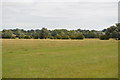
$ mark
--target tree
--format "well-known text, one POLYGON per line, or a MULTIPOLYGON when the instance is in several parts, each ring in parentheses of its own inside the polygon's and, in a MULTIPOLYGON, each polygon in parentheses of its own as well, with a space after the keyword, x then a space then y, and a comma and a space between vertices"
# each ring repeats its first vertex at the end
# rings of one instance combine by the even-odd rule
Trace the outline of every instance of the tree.
POLYGON ((40 38, 40 34, 36 32, 35 31, 32 35, 33 38, 35 39, 39 39, 40 38))
POLYGON ((35 30, 31 29, 33 30, 14 29, 4 30, 3 30, 1 34, 2 34, 2 38, 17 38, 22 39, 27 38, 42 39, 50 38, 51 39, 77 39, 92 38, 97 38, 106 39, 105 37, 113 38, 117 40, 120 40, 120 23, 116 23, 118 24, 109 27, 109 28, 101 30, 103 31, 91 30, 85 30, 79 29, 75 30, 59 29, 51 30, 47 30, 47 28, 42 28, 40 31, 39 29, 35 30))
POLYGON ((29 35, 25 35, 24 39, 31 39, 31 36, 29 35))
POLYGON ((109 40, 109 37, 106 35, 102 35, 98 38, 101 40, 109 40))
POLYGON ((11 30, 3 30, 2 33, 2 38, 6 38, 7 39, 12 38, 13 33, 12 32, 11 30))
POLYGON ((79 33, 76 38, 77 39, 84 39, 84 36, 83 35, 79 33))
POLYGON ((117 39, 120 40, 120 23, 118 23, 116 24, 117 28, 117 39))
POLYGON ((69 36, 67 35, 62 35, 62 39, 69 39, 69 36))
POLYGON ((49 38, 50 34, 48 30, 46 29, 48 28, 42 28, 41 31, 40 38, 43 39, 49 38))
POLYGON ((0 31, 0 38, 2 38, 2 31, 0 31))
POLYGON ((13 33, 11 38, 14 39, 16 38, 16 35, 14 34, 13 33))
POLYGON ((52 36, 49 36, 50 39, 56 39, 52 36))
POLYGON ((73 39, 84 39, 84 35, 79 32, 72 31, 70 34, 70 38, 73 39))
POLYGON ((58 34, 56 37, 58 39, 62 39, 62 36, 58 34))
POLYGON ((26 33, 26 31, 22 29, 17 29, 19 28, 11 30, 13 33, 14 34, 16 35, 16 38, 23 39, 26 33))
POLYGON ((117 23, 117 24, 108 28, 107 28, 105 32, 108 37, 110 38, 114 38, 119 40, 120 38, 120 23, 117 23))

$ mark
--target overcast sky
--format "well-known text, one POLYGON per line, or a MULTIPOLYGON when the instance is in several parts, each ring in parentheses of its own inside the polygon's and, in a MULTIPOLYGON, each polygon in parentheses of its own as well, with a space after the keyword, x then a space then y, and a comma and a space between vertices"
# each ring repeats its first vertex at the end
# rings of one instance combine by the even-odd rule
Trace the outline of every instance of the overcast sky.
POLYGON ((45 27, 49 29, 62 29, 62 28, 71 30, 72 29, 79 29, 77 28, 86 29, 90 29, 101 30, 110 26, 113 25, 118 22, 118 0, 3 0, 2 3, 1 10, 2 8, 2 16, 1 15, 0 18, 2 17, 2 25, 2 29, 12 29, 16 28, 25 29, 40 29, 43 27, 45 27))

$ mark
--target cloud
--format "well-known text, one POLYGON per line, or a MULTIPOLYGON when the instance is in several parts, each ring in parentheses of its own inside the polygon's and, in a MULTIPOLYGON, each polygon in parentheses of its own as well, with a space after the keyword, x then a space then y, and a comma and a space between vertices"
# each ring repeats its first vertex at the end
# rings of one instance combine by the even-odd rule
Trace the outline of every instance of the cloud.
MULTIPOLYGON (((32 3, 20 2, 3 2, 3 28, 16 28, 16 26, 19 28, 29 29, 33 28, 31 29, 46 27, 50 29, 60 28, 73 29, 81 28, 84 29, 102 29, 114 24, 117 23, 117 2, 79 2, 81 0, 77 0, 78 2, 40 2, 37 0, 30 0, 31 2, 32 3)), ((44 0, 47 1, 49 0, 44 0)), ((51 0, 53 1, 55 0, 51 0)))
POLYGON ((1 2, 24 2, 22 3, 27 2, 118 2, 120 0, 4 0, 1 2))

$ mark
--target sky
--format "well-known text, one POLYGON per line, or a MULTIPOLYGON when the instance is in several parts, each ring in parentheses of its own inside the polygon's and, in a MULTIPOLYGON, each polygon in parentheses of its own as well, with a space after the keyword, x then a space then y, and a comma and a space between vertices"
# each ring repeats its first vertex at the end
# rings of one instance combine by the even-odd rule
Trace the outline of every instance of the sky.
POLYGON ((1 9, 0 15, 0 19, 2 19, 0 23, 2 28, 0 29, 13 29, 17 28, 29 30, 30 29, 40 29, 43 27, 45 27, 49 29, 66 29, 70 30, 75 29, 88 29, 93 30, 91 29, 97 30, 101 30, 103 29, 111 26, 118 22, 118 1, 120 0, 2 0, 2 2, 0 5, 0 11, 1 9))

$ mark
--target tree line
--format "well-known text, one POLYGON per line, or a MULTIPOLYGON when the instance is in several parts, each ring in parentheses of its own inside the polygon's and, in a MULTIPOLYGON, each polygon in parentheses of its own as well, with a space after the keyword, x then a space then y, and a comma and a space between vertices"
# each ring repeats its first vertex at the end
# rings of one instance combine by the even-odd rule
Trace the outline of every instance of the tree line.
POLYGON ((113 38, 119 40, 120 40, 120 23, 116 23, 118 24, 109 27, 109 28, 101 30, 103 31, 91 30, 80 30, 82 29, 72 30, 62 29, 48 30, 47 28, 43 28, 40 30, 41 29, 32 30, 16 29, 11 29, 7 30, 5 29, 1 31, 0 32, 1 36, 0 37, 4 39, 17 39, 15 38, 24 39, 33 39, 31 38, 36 39, 77 39, 92 38, 100 38, 102 40, 108 40, 109 38, 113 38))

